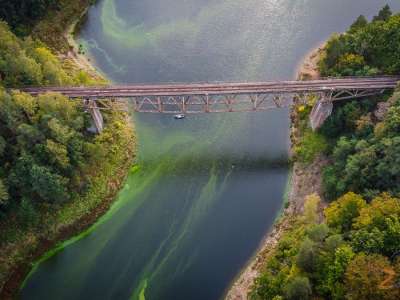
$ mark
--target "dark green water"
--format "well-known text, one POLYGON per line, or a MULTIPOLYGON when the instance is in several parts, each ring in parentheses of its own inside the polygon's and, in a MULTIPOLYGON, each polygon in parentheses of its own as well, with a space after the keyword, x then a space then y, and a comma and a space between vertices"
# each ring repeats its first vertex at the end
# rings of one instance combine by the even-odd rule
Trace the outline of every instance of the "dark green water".
MULTIPOLYGON (((180 122, 167 115, 138 115, 133 116, 139 139, 139 168, 133 169, 115 205, 91 230, 90 235, 67 242, 64 249, 40 263, 27 281, 21 293, 22 299, 218 299, 255 251, 280 210, 288 173, 287 158, 289 123, 287 110, 276 110, 272 112, 204 115, 190 116, 180 122)), ((117 83, 147 82, 238 81, 292 79, 297 62, 315 45, 328 37, 331 32, 344 30, 360 13, 371 16, 387 1, 369 0, 196 0, 101 0, 89 11, 89 18, 79 38, 101 71, 117 83)), ((395 8, 400 9, 399 1, 388 1, 395 8)))

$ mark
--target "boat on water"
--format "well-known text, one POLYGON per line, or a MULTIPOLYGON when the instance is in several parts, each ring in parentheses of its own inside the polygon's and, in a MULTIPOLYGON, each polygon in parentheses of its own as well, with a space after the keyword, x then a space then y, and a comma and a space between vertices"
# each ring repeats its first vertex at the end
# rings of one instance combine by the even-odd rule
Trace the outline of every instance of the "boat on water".
POLYGON ((176 114, 175 116, 174 114, 174 119, 181 120, 179 119, 184 119, 185 117, 185 115, 183 114, 176 114))

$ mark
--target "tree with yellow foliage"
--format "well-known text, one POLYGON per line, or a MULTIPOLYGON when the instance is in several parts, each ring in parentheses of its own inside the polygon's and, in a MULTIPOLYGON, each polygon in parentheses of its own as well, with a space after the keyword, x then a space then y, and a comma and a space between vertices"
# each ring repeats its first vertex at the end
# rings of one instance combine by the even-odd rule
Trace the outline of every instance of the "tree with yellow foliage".
POLYGON ((352 227, 353 222, 360 214, 361 209, 367 205, 365 200, 361 196, 356 194, 352 192, 349 192, 330 204, 324 211, 327 223, 331 227, 338 229, 340 232, 344 232, 349 231, 352 227))
POLYGON ((389 261, 386 257, 377 254, 367 255, 364 253, 360 253, 351 261, 347 268, 345 275, 346 298, 354 300, 372 300, 381 299, 394 300, 400 298, 400 289, 395 286, 387 285, 385 283, 394 271, 389 261))

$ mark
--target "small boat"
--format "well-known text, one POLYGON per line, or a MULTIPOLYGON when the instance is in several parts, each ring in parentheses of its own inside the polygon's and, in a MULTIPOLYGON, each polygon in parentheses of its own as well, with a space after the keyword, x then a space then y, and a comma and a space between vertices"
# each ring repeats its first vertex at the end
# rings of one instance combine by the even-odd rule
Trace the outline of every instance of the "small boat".
POLYGON ((184 119, 185 117, 185 115, 183 114, 176 114, 175 116, 174 114, 174 119, 181 120, 179 119, 184 119))

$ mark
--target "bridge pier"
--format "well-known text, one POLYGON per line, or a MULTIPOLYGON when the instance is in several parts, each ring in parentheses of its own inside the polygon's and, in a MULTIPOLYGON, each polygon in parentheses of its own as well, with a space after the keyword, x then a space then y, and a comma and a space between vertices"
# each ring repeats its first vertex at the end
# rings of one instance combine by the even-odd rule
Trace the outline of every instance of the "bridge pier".
POLYGON ((90 114, 92 118, 93 125, 89 130, 93 131, 93 132, 98 134, 102 132, 104 128, 104 121, 101 113, 100 110, 97 105, 96 101, 91 99, 85 99, 84 101, 84 105, 90 114))
POLYGON ((327 99, 323 97, 322 99, 318 100, 316 104, 314 105, 309 117, 310 124, 313 131, 314 131, 321 127, 325 121, 331 114, 333 110, 333 102, 328 100, 327 99))

